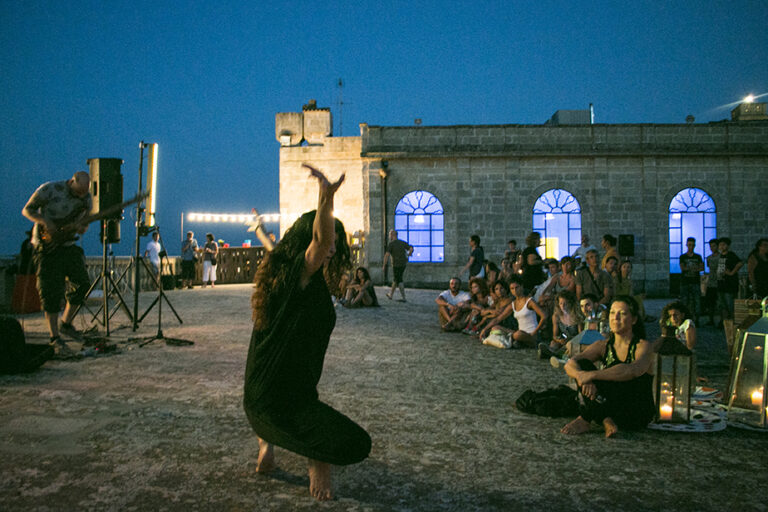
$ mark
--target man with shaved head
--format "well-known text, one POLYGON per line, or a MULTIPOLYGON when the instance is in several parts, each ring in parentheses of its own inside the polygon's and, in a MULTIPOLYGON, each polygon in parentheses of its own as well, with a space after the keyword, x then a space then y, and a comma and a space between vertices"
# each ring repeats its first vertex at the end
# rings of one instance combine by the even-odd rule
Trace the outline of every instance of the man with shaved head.
POLYGON ((90 175, 79 170, 69 180, 49 182, 42 185, 34 192, 22 210, 24 216, 35 223, 31 240, 35 247, 34 260, 36 264, 37 285, 49 330, 52 345, 62 356, 71 351, 60 338, 60 333, 78 340, 82 339, 72 324, 77 307, 84 301, 90 282, 86 269, 84 251, 74 243, 87 229, 87 224, 81 223, 90 213, 92 202, 90 191, 90 175), (59 325, 59 314, 64 298, 66 305, 59 325), (66 291, 66 279, 73 285, 66 291))

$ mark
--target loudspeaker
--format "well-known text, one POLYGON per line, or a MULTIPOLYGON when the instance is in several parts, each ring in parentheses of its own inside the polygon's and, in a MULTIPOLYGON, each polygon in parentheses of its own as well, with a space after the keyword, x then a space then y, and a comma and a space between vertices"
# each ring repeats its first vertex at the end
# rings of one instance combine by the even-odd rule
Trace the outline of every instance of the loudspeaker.
POLYGON ((620 256, 634 256, 634 234, 620 234, 618 237, 618 252, 620 256))
POLYGON ((102 243, 120 243, 120 219, 109 219, 104 223, 100 223, 101 225, 100 236, 102 243), (104 226, 106 223, 106 238, 105 240, 104 226))
MULTIPOLYGON (((121 174, 121 166, 124 160, 117 158, 93 158, 87 160, 91 179, 91 192, 93 203, 91 214, 97 214, 113 206, 123 203, 123 178, 121 174)), ((123 212, 119 210, 106 217, 110 219, 120 219, 123 212)))

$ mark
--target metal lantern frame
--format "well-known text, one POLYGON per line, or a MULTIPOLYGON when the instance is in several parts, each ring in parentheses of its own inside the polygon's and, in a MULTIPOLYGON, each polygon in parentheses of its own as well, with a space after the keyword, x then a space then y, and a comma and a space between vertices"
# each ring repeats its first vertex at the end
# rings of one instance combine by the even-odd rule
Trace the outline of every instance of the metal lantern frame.
POLYGON ((729 420, 738 415, 738 422, 768 430, 768 372, 768 296, 761 303, 762 316, 748 328, 740 329, 734 349, 735 361, 732 367, 728 390, 728 408, 729 420), (757 378, 752 377, 757 373, 757 378))
POLYGON ((654 388, 656 405, 656 421, 660 423, 689 423, 691 418, 691 397, 693 393, 694 377, 694 360, 693 353, 678 340, 672 337, 663 337, 657 354, 656 361, 655 384, 654 388))

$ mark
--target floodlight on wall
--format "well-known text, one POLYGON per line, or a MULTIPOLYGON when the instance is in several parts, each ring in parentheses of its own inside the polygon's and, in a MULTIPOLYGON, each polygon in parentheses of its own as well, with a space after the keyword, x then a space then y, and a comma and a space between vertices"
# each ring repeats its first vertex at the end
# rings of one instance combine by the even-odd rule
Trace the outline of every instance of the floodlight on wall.
POLYGON ((147 204, 146 217, 145 225, 152 228, 155 224, 155 217, 157 198, 157 192, 156 188, 157 182, 157 171, 158 145, 156 142, 148 145, 149 150, 148 155, 148 168, 147 183, 149 191, 149 196, 147 204))

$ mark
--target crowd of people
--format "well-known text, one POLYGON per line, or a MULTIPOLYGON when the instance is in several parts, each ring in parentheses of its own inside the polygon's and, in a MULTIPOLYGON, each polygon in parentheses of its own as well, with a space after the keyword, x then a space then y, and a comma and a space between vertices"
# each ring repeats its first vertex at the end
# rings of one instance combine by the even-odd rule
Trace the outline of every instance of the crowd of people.
MULTIPOLYGON (((581 401, 580 416, 562 429, 565 434, 576 434, 588 431, 591 421, 602 423, 608 438, 622 428, 634 428, 646 425, 653 417, 653 399, 651 394, 652 354, 657 347, 645 340, 644 324, 655 320, 646 314, 643 305, 644 294, 637 294, 632 281, 632 261, 621 258, 616 249, 616 238, 607 233, 601 239, 602 255, 583 235, 581 245, 574 253, 559 260, 542 258, 537 250, 541 242, 540 234, 533 232, 525 239, 526 247, 518 251, 516 240, 511 240, 499 265, 489 261, 479 262, 484 253, 478 235, 469 239, 470 257, 458 275, 450 279, 448 288, 435 298, 441 329, 447 332, 461 332, 487 344, 503 348, 537 348, 538 356, 565 370, 578 386, 581 401), (585 329, 594 332, 588 343, 571 341, 585 329), (469 291, 462 291, 461 275, 469 273, 469 291)), ((743 261, 730 250, 731 239, 724 237, 709 242, 713 253, 706 258, 709 272, 705 274, 704 258, 695 252, 696 240, 690 237, 686 242, 686 252, 680 255, 680 298, 664 306, 659 322, 663 337, 676 339, 695 355, 697 328, 701 315, 708 314, 712 326, 717 315, 730 343, 732 339, 734 301, 739 291, 739 274, 743 261)), ((748 281, 747 297, 762 298, 768 296, 768 239, 760 238, 747 259, 748 281)))
MULTIPOLYGON (((579 388, 579 416, 561 429, 564 434, 580 434, 590 430, 592 422, 602 425, 608 438, 622 429, 635 429, 649 424, 655 413, 652 385, 654 346, 646 340, 644 323, 651 320, 642 309, 642 296, 634 292, 631 261, 620 259, 612 234, 602 236, 603 258, 585 235, 575 253, 558 261, 540 257, 541 236, 535 231, 525 238, 526 247, 520 251, 513 239, 499 265, 487 260, 478 235, 469 238, 470 255, 459 276, 450 278, 449 287, 436 298, 439 322, 445 332, 460 332, 482 341, 493 337, 506 348, 538 348, 539 356, 560 362, 579 388), (593 342, 583 347, 574 339, 586 330, 596 333, 593 342), (469 291, 463 291, 460 276, 469 274, 469 291)), ((318 399, 317 384, 322 374, 324 358, 336 320, 332 297, 349 308, 379 305, 369 271, 362 266, 350 273, 351 261, 343 224, 332 216, 334 197, 345 176, 332 183, 320 170, 304 164, 319 186, 318 208, 299 218, 258 267, 251 301, 254 325, 246 364, 243 405, 249 421, 258 438, 259 448, 256 470, 262 473, 275 469, 274 445, 308 457, 310 494, 320 501, 331 499, 331 464, 346 465, 365 460, 371 449, 371 438, 365 430, 343 414, 318 399)), ((87 228, 87 214, 91 209, 90 176, 80 171, 65 181, 45 183, 30 198, 21 213, 35 224, 32 235, 37 284, 52 344, 58 352, 67 349, 61 336, 77 337, 72 321, 90 283, 82 249, 74 243, 87 228)), ((681 279, 680 298, 663 308, 660 321, 663 335, 677 340, 692 352, 696 346, 696 325, 704 313, 732 327, 734 302, 739 289, 739 272, 744 262, 730 250, 731 241, 725 237, 708 241, 713 253, 707 257, 708 273, 702 298, 703 258, 695 252, 695 238, 687 239, 687 251, 680 256, 681 279)), ((191 231, 182 245, 183 282, 191 288, 195 259, 203 254, 203 283, 214 285, 218 246, 209 232, 201 249, 191 231)), ((749 294, 756 297, 768 296, 768 239, 760 238, 747 259, 749 294)), ((396 289, 406 301, 403 274, 413 248, 391 231, 382 270, 392 261, 394 277, 387 299, 392 300, 396 289)), ((144 253, 159 275, 162 250, 157 230, 144 253)))

